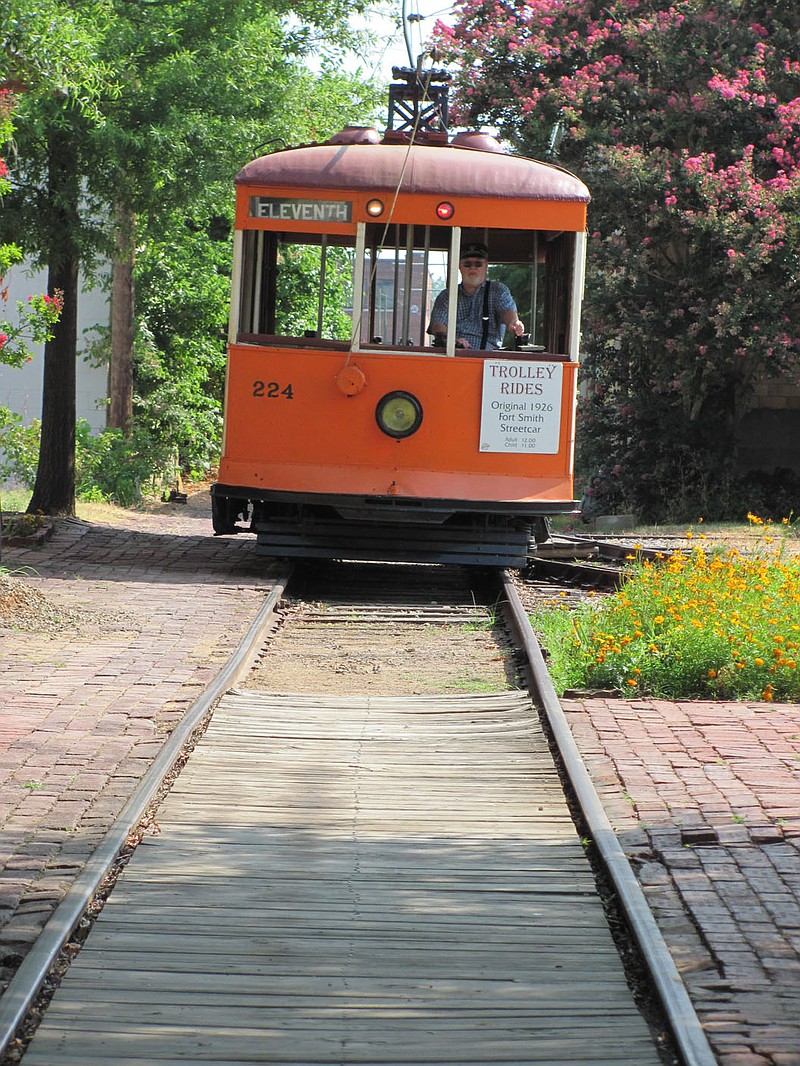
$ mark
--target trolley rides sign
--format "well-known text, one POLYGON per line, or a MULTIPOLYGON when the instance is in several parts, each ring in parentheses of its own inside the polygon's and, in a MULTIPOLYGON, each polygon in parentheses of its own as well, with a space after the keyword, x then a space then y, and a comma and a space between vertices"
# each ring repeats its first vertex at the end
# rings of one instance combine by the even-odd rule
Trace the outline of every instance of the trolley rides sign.
POLYGON ((555 454, 559 451, 563 365, 557 362, 487 360, 484 364, 481 418, 480 451, 487 452, 555 454))

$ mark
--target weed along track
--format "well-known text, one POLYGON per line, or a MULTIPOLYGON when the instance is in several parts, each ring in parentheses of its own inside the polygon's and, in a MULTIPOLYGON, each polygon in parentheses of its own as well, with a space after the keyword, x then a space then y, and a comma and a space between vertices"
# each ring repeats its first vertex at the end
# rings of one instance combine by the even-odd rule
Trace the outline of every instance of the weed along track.
MULTIPOLYGON (((508 576, 439 567, 318 565, 298 570, 256 664, 225 690, 193 751, 154 815, 159 832, 144 835, 56 993, 24 1056, 24 1066, 142 1066, 146 1064, 343 1063, 476 1066, 491 1063, 645 1066, 676 1061, 635 1004, 549 747, 559 732, 521 605, 508 576), (523 678, 532 677, 538 689, 533 701, 523 678)), ((688 1066, 711 1066, 693 1015, 670 1018, 685 1037, 681 1050, 688 1066)), ((657 967, 658 946, 644 954, 657 967)))

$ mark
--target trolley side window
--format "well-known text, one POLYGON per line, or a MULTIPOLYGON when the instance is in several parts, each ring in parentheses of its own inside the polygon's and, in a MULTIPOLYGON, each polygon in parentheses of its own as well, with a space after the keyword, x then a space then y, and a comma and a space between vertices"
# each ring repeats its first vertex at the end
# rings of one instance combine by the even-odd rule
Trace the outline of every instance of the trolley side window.
POLYGON ((243 243, 242 281, 238 334, 243 337, 323 338, 345 342, 350 340, 352 323, 354 249, 339 239, 316 235, 283 234, 269 231, 245 231, 243 243))
POLYGON ((572 303, 573 262, 575 253, 575 234, 571 233, 547 234, 544 251, 541 257, 542 291, 541 324, 541 341, 548 352, 567 355, 572 303))

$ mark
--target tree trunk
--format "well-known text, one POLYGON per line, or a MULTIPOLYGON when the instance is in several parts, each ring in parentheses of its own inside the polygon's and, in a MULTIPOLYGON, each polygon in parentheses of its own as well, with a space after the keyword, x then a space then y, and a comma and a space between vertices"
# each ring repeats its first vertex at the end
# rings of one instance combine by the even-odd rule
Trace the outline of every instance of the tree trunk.
POLYGON ((135 248, 134 244, 135 218, 125 205, 118 204, 116 210, 116 251, 113 264, 111 305, 111 351, 109 381, 110 402, 108 417, 108 426, 128 433, 132 417, 133 395, 134 292, 134 282, 135 248))
POLYGON ((77 303, 78 295, 78 262, 76 257, 49 270, 48 292, 62 289, 64 296, 64 307, 53 337, 45 344, 44 359, 40 452, 33 495, 28 507, 29 512, 41 511, 48 515, 74 515, 76 475, 75 464, 76 392, 77 303))
POLYGON ((79 193, 76 153, 68 125, 51 132, 48 148, 48 198, 53 224, 49 257, 48 293, 52 294, 59 289, 63 292, 64 307, 51 339, 45 345, 44 356, 41 440, 36 480, 28 512, 40 511, 49 515, 75 515, 75 464, 77 319, 79 260, 77 241, 80 223, 78 207, 79 193))

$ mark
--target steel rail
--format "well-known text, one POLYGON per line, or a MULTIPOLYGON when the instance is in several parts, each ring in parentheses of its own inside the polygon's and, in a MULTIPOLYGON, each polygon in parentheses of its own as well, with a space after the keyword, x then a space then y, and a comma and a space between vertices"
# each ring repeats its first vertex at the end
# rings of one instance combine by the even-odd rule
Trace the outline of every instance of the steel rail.
POLYGON ((274 611, 284 593, 292 572, 290 566, 275 582, 267 598, 252 623, 223 668, 190 709, 170 736, 98 847, 86 863, 45 926, 0 999, 0 1057, 4 1054, 28 1011, 61 950, 89 905, 101 882, 126 844, 130 833, 135 829, 191 735, 223 693, 238 682, 251 665, 254 656, 260 648, 274 611))
POLYGON ((509 571, 502 571, 502 584, 513 628, 524 649, 530 667, 534 689, 542 705, 588 828, 611 878, 657 989, 675 1039, 687 1066, 717 1066, 717 1062, 684 984, 649 906, 606 814, 573 736, 549 675, 542 652, 509 571))

